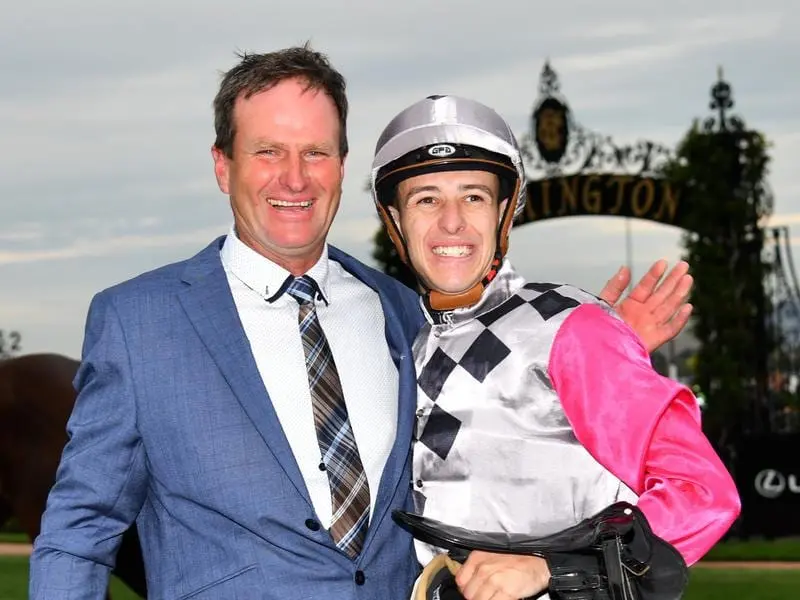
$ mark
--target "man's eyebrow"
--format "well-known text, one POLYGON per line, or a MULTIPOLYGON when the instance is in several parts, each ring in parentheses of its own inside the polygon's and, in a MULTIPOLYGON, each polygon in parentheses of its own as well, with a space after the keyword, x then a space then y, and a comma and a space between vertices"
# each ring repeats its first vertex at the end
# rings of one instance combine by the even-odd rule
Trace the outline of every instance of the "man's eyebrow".
POLYGON ((439 190, 438 186, 432 185, 426 185, 424 186, 416 186, 409 189, 404 196, 407 198, 413 195, 423 192, 438 192, 439 190))
MULTIPOLYGON (((272 148, 284 150, 288 147, 285 143, 277 142, 268 138, 258 138, 253 140, 249 143, 249 147, 254 149, 267 148, 272 148)), ((335 148, 334 144, 326 142, 312 142, 301 146, 303 151, 315 150, 324 151, 331 151, 335 148)))
POLYGON ((490 195, 493 193, 490 187, 482 184, 465 184, 459 186, 459 191, 481 190, 490 195))
POLYGON ((256 138, 250 141, 250 145, 255 146, 264 147, 268 146, 271 147, 280 147, 283 145, 268 138, 256 138))

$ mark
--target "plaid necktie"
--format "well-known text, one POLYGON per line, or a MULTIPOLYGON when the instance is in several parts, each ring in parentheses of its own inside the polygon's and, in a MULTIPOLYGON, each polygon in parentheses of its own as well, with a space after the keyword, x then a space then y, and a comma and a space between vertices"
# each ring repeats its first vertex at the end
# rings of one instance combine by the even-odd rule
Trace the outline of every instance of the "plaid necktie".
POLYGON ((333 515, 330 531, 337 546, 353 559, 360 553, 368 526, 370 502, 369 487, 349 420, 341 385, 334 359, 316 313, 314 299, 317 289, 316 283, 308 275, 292 280, 286 292, 296 299, 300 306, 298 319, 305 357, 317 436, 322 456, 322 463, 327 473, 331 492, 333 515))

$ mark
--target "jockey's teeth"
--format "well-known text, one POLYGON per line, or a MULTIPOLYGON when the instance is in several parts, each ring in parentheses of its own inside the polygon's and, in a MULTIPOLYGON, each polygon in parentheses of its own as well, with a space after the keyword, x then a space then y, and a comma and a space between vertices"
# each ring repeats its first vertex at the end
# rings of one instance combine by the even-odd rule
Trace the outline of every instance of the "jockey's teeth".
POLYGON ((458 257, 465 256, 471 254, 471 247, 467 246, 437 246, 433 248, 433 253, 442 256, 447 256, 458 257))

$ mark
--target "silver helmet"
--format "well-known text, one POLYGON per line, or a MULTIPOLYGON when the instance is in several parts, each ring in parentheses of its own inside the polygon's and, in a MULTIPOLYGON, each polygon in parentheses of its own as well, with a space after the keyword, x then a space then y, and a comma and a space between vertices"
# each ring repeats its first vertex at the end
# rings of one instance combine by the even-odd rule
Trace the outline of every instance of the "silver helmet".
POLYGON ((473 304, 496 273, 507 251, 509 232, 514 220, 524 209, 526 200, 524 169, 518 143, 511 129, 504 119, 492 109, 474 100, 448 95, 435 95, 426 98, 410 106, 395 116, 382 133, 377 143, 370 178, 372 195, 381 218, 402 260, 411 267, 405 241, 388 208, 394 205, 398 183, 408 178, 437 171, 486 170, 498 175, 502 199, 509 199, 498 223, 496 254, 487 276, 472 289, 458 296, 443 295, 431 289, 426 294, 430 307, 439 310, 447 310, 473 304))

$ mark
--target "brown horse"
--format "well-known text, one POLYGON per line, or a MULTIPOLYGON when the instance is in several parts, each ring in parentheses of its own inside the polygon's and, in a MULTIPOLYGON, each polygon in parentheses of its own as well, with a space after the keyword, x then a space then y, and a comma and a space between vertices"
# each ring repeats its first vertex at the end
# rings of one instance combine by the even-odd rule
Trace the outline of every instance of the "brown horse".
MULTIPOLYGON (((57 468, 66 440, 66 424, 77 396, 72 385, 79 363, 66 357, 54 354, 32 354, 0 361, 0 526, 14 515, 31 541, 38 535, 48 493, 54 482, 57 468)), ((145 574, 136 527, 131 527, 123 537, 113 573, 141 597, 146 598, 145 574)))

